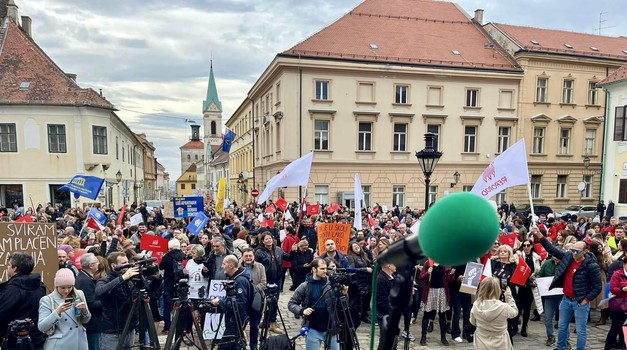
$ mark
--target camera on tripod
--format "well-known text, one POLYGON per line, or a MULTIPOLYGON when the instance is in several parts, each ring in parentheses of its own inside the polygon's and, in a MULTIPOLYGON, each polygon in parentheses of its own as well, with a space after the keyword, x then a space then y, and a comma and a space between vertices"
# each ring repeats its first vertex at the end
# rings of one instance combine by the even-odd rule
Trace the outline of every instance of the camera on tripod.
POLYGON ((356 278, 354 273, 350 273, 344 268, 336 268, 333 273, 328 276, 330 284, 334 287, 342 285, 346 286, 350 286, 356 283, 356 278))
POLYGON ((115 267, 114 270, 119 271, 129 268, 135 267, 139 267, 140 274, 131 278, 131 281, 136 282, 140 282, 142 279, 142 277, 149 277, 155 275, 159 273, 159 269, 158 265, 153 265, 151 264, 157 260, 156 258, 150 258, 144 259, 139 261, 115 267))
POLYGON ((264 290, 266 298, 270 299, 272 298, 276 298, 278 294, 279 290, 278 289, 278 285, 276 284, 267 284, 265 291, 264 290))
POLYGON ((228 297, 232 297, 236 296, 237 292, 236 287, 236 282, 233 280, 228 280, 226 281, 222 281, 222 283, 225 289, 227 298, 228 297))
POLYGON ((28 318, 21 320, 15 320, 9 323, 8 327, 10 332, 21 336, 28 335, 30 331, 34 325, 34 321, 28 318))

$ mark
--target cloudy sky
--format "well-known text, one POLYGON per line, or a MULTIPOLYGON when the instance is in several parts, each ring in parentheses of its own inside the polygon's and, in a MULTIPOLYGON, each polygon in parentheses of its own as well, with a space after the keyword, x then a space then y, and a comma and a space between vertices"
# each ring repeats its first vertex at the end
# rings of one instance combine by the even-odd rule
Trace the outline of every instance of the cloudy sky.
MULTIPOLYGON (((169 0, 16 0, 21 15, 28 15, 33 19, 33 38, 64 71, 77 74, 80 86, 102 89, 104 94, 119 110, 118 114, 136 132, 144 132, 157 148, 156 155, 174 180, 180 175, 180 147, 189 138, 190 130, 186 118, 202 123, 202 101, 206 94, 210 58, 212 59, 225 122, 244 99, 249 89, 277 53, 285 50, 334 21, 359 4, 362 0, 169 0)), ((603 12, 602 34, 612 36, 627 35, 627 25, 624 20, 625 0, 468 0, 457 0, 458 4, 470 15, 478 8, 485 9, 484 22, 497 22, 598 34, 599 16, 603 12)))

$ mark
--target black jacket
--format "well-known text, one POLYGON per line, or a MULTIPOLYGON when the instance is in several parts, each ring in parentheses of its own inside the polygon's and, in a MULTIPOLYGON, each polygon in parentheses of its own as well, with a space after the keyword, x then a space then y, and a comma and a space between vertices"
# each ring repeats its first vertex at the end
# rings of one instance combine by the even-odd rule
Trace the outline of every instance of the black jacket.
MULTIPOLYGON (((127 318, 131 311, 133 291, 134 287, 132 282, 123 280, 122 276, 111 270, 106 277, 97 281, 95 292, 97 297, 100 298, 103 307, 102 332, 106 334, 113 334, 122 333, 127 318)), ((133 316, 131 324, 134 326, 137 322, 138 313, 136 312, 133 316)))
MULTIPOLYGON (((574 273, 573 280, 573 288, 576 300, 579 304, 585 299, 591 301, 595 299, 601 291, 602 287, 600 268, 595 257, 591 253, 587 253, 583 262, 579 269, 574 273)), ((555 276, 550 286, 550 289, 557 287, 563 287, 565 274, 566 270, 574 260, 572 253, 558 248, 549 242, 546 238, 542 238, 540 242, 550 255, 560 259, 560 264, 556 267, 555 276)))
POLYGON ((87 331, 91 331, 100 332, 102 325, 102 304, 100 298, 96 298, 95 290, 97 281, 92 276, 81 270, 78 274, 75 285, 76 289, 83 291, 87 305, 91 314, 91 318, 89 322, 83 325, 87 331))
MULTIPOLYGON (((30 331, 30 336, 33 344, 37 347, 42 347, 46 339, 46 335, 40 332, 37 327, 39 310, 39 300, 46 295, 46 286, 42 283, 40 274, 36 273, 32 273, 28 275, 16 275, 0 285, 0 338, 4 338, 9 323, 15 320, 21 320, 27 318, 33 319, 34 325, 30 331)), ((12 335, 8 340, 6 348, 15 348, 15 337, 12 335)))
POLYGON ((377 280, 377 288, 376 311, 376 315, 378 319, 384 316, 389 314, 390 308, 390 304, 389 295, 392 288, 394 279, 386 274, 386 273, 380 270, 377 280))
POLYGON ((311 249, 306 250, 308 251, 302 252, 299 250, 290 252, 290 260, 292 264, 293 280, 292 282, 295 288, 304 282, 307 275, 311 270, 311 266, 304 266, 304 264, 310 264, 314 257, 311 249))
MULTIPOLYGON (((252 289, 251 283, 245 268, 241 267, 240 266, 233 276, 226 277, 229 280, 235 280, 235 288, 236 296, 235 300, 239 313, 239 317, 242 323, 247 323, 249 299, 251 297, 250 293, 252 289)), ((238 330, 234 311, 230 302, 229 302, 228 297, 223 297, 219 299, 219 308, 225 312, 224 320, 225 328, 224 334, 227 338, 223 337, 228 342, 228 336, 236 336, 239 330, 238 330)))
POLYGON ((159 265, 159 269, 164 271, 163 278, 164 288, 173 287, 176 283, 174 273, 174 261, 182 262, 186 257, 186 256, 181 250, 177 249, 178 250, 172 250, 165 254, 162 259, 159 265))
POLYGON ((279 284, 281 279, 282 269, 282 260, 284 259, 289 260, 289 255, 283 252, 283 251, 280 247, 272 246, 272 250, 268 250, 265 246, 261 245, 254 251, 256 261, 264 265, 266 269, 266 276, 268 284, 279 284))

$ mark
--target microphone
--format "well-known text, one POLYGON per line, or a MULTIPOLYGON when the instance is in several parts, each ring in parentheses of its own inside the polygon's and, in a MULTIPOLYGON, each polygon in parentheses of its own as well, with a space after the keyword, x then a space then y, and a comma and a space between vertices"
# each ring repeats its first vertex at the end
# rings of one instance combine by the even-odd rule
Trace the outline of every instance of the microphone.
POLYGON ((299 333, 293 337, 289 339, 291 343, 292 342, 294 341, 298 338, 302 336, 306 336, 308 334, 309 330, 309 328, 307 327, 302 327, 299 331, 299 333))
POLYGON ((142 260, 136 262, 118 266, 114 267, 114 271, 118 272, 124 269, 133 267, 139 265, 146 265, 151 263, 157 261, 157 258, 154 257, 142 260))
POLYGON ((499 220, 492 205, 481 196, 468 192, 462 192, 449 195, 438 201, 429 209, 420 223, 420 231, 416 234, 412 233, 403 239, 394 243, 376 259, 380 265, 391 263, 397 266, 405 266, 425 256, 445 266, 458 266, 473 261, 488 252, 497 238, 499 231, 499 220))

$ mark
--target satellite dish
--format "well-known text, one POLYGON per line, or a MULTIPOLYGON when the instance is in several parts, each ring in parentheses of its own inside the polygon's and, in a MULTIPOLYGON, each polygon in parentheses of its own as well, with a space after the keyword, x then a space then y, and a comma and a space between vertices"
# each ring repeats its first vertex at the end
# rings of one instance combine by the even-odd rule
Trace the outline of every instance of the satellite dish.
POLYGON ((586 182, 582 181, 578 183, 578 187, 577 187, 580 192, 583 192, 586 188, 586 184, 587 186, 586 182))

